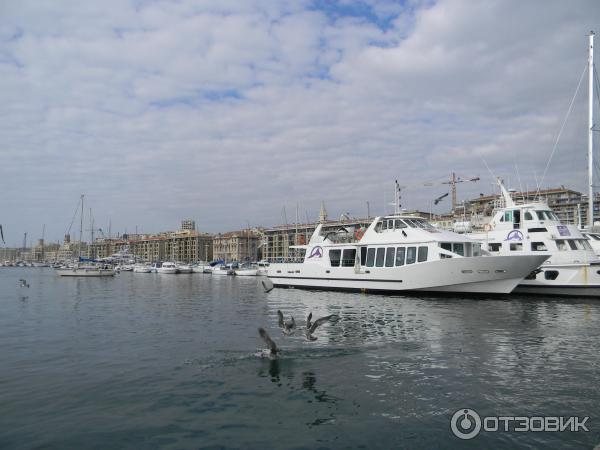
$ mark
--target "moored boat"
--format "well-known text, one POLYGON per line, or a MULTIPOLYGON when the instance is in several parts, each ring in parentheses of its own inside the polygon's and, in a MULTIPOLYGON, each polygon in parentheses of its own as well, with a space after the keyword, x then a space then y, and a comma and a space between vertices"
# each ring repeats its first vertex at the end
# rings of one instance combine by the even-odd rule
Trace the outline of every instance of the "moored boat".
POLYGON ((375 218, 364 233, 361 228, 333 230, 324 230, 322 223, 318 225, 308 244, 294 247, 299 253, 298 262, 271 263, 268 270, 268 276, 276 287, 288 287, 345 290, 368 292, 398 292, 409 291, 439 293, 504 294, 510 293, 524 277, 539 266, 547 259, 547 255, 520 255, 492 256, 481 248, 481 244, 456 233, 437 229, 424 219, 399 214, 398 207, 395 214, 375 218))

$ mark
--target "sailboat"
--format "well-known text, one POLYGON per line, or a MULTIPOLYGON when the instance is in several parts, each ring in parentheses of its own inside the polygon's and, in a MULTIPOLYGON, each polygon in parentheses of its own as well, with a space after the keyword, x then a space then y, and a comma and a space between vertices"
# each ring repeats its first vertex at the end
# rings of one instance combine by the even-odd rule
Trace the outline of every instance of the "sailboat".
POLYGON ((115 276, 115 271, 111 266, 104 264, 103 265, 92 262, 86 262, 86 264, 82 264, 81 249, 82 244, 83 224, 84 196, 82 193, 81 198, 81 208, 80 231, 78 250, 78 258, 77 262, 70 266, 55 269, 57 274, 60 276, 95 277, 115 276))

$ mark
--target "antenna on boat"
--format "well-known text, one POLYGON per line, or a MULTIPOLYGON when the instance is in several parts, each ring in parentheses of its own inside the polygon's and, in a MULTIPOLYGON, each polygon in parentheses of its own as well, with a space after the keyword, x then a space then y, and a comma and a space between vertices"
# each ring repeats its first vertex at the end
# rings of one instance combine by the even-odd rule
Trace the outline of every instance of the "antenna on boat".
POLYGON ((395 194, 394 209, 394 213, 396 214, 400 214, 401 202, 400 204, 401 196, 401 188, 397 180, 395 180, 395 194))
POLYGON ((588 211, 588 227, 590 231, 593 229, 594 216, 593 199, 593 130, 594 126, 593 117, 593 94, 594 54, 594 32, 590 30, 589 39, 589 54, 588 69, 589 87, 588 110, 589 118, 588 123, 589 127, 588 132, 588 211))

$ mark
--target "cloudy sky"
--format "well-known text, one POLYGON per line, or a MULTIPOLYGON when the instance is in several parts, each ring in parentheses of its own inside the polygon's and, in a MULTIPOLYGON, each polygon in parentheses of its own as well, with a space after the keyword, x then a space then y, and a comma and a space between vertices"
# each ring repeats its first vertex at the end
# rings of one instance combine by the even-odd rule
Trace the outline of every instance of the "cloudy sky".
MULTIPOLYGON (((485 164, 514 187, 533 188, 541 179, 586 63, 589 30, 600 30, 600 1, 453 0, 425 1, 274 0, 164 1, 3 0, 0 4, 0 162, 0 219, 8 245, 21 244, 24 232, 38 239, 45 223, 47 240, 62 240, 82 192, 100 228, 117 232, 176 230, 181 219, 194 218, 201 231, 229 231, 257 225, 267 226, 294 221, 297 209, 302 221, 315 219, 323 199, 332 218, 344 212, 365 217, 369 201, 371 213, 382 213, 391 199, 395 178, 404 186, 403 207, 429 210, 430 200, 449 191, 442 183, 454 172, 464 177, 481 176, 481 181, 459 185, 459 199, 491 192, 493 180, 485 164)), ((587 140, 587 81, 585 77, 542 185, 585 189, 587 140)), ((448 197, 434 209, 440 213, 450 209, 448 197)))

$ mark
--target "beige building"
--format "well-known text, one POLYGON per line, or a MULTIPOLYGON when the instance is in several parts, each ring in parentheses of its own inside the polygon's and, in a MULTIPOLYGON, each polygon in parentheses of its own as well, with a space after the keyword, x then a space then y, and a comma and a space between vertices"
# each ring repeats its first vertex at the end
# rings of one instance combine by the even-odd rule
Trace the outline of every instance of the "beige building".
POLYGON ((174 260, 180 262, 211 261, 212 257, 212 235, 190 230, 174 232, 166 232, 155 235, 126 235, 118 239, 98 239, 91 246, 90 256, 97 259, 109 257, 119 252, 131 254, 139 261, 159 261, 174 260))
POLYGON ((261 240, 261 236, 259 230, 244 230, 220 234, 213 236, 213 256, 215 260, 223 260, 227 262, 236 261, 242 262, 247 261, 256 261, 259 257, 259 248, 261 240))

